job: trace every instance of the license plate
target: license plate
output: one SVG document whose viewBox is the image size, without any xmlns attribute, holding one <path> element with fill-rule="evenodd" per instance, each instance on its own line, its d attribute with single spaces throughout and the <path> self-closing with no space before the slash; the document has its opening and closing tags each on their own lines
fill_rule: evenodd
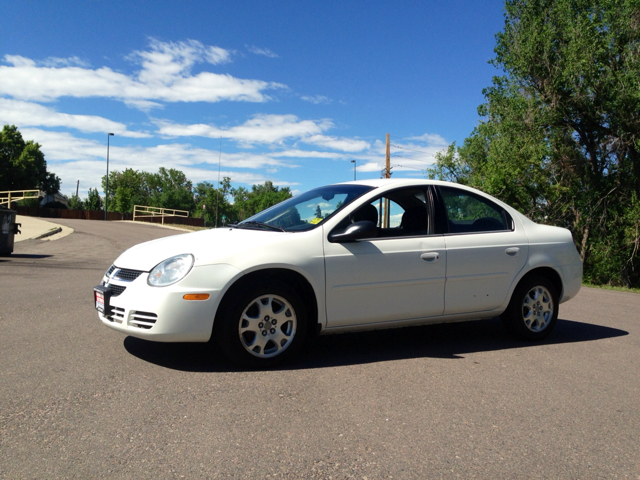
<svg viewBox="0 0 640 480">
<path fill-rule="evenodd" d="M 94 288 L 94 299 L 95 309 L 107 316 L 110 312 L 110 307 L 109 303 L 111 291 L 105 286 L 100 285 L 95 287 Z"/>
<path fill-rule="evenodd" d="M 97 292 L 96 290 L 95 295 L 95 306 L 97 310 L 103 313 L 104 313 L 105 309 L 105 305 L 104 294 L 101 292 Z"/>
</svg>

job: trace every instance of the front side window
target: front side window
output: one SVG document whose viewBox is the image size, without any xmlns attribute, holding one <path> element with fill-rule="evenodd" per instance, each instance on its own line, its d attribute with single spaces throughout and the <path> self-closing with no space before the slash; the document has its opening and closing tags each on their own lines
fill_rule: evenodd
<svg viewBox="0 0 640 480">
<path fill-rule="evenodd" d="M 497 231 L 512 230 L 512 219 L 505 210 L 487 199 L 469 192 L 449 187 L 440 187 L 441 198 L 446 211 L 449 233 L 475 233 Z"/>
<path fill-rule="evenodd" d="M 234 227 L 241 228 L 247 228 L 281 230 L 290 232 L 311 230 L 319 225 L 335 213 L 362 195 L 374 188 L 369 186 L 361 185 L 332 185 L 314 189 L 286 200 L 239 223 Z"/>
<path fill-rule="evenodd" d="M 401 188 L 387 193 L 383 196 L 377 198 L 355 210 L 336 227 L 335 232 L 347 228 L 350 224 L 365 220 L 369 221 L 375 224 L 377 228 L 376 238 L 388 238 L 427 235 L 433 231 L 430 212 L 430 204 L 423 188 Z"/>
</svg>

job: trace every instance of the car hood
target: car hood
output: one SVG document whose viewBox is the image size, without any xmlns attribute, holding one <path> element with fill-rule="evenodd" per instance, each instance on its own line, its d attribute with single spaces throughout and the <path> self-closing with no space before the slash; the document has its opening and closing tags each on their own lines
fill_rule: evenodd
<svg viewBox="0 0 640 480">
<path fill-rule="evenodd" d="M 195 258 L 194 266 L 198 266 L 219 263 L 224 263 L 240 251 L 259 246 L 261 248 L 280 241 L 284 237 L 289 237 L 292 233 L 246 229 L 220 228 L 167 237 L 139 244 L 127 250 L 118 257 L 114 263 L 117 267 L 145 271 L 150 271 L 159 263 L 173 256 L 183 254 L 192 254 Z"/>
</svg>

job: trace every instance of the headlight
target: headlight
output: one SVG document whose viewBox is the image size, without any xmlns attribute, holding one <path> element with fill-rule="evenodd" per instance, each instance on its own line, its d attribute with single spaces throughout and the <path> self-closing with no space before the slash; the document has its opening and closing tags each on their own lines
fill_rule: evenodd
<svg viewBox="0 0 640 480">
<path fill-rule="evenodd" d="M 148 284 L 152 286 L 161 287 L 170 285 L 176 283 L 187 275 L 192 267 L 194 262 L 194 257 L 190 254 L 182 254 L 170 258 L 160 263 L 150 271 L 148 278 Z"/>
</svg>

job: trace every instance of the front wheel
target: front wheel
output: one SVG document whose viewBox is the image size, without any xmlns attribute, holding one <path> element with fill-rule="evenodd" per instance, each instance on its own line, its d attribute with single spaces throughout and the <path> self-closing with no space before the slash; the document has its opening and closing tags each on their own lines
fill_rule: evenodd
<svg viewBox="0 0 640 480">
<path fill-rule="evenodd" d="M 522 280 L 515 290 L 508 307 L 502 316 L 503 322 L 512 335 L 524 340 L 541 340 L 550 334 L 556 323 L 558 314 L 558 295 L 555 287 L 547 278 L 539 276 L 533 276 Z"/>
<path fill-rule="evenodd" d="M 299 295 L 287 285 L 273 282 L 268 285 L 257 286 L 236 295 L 224 306 L 216 317 L 215 333 L 218 345 L 233 362 L 245 366 L 263 368 L 273 366 L 296 354 L 304 342 L 308 323 L 306 309 Z"/>
</svg>

